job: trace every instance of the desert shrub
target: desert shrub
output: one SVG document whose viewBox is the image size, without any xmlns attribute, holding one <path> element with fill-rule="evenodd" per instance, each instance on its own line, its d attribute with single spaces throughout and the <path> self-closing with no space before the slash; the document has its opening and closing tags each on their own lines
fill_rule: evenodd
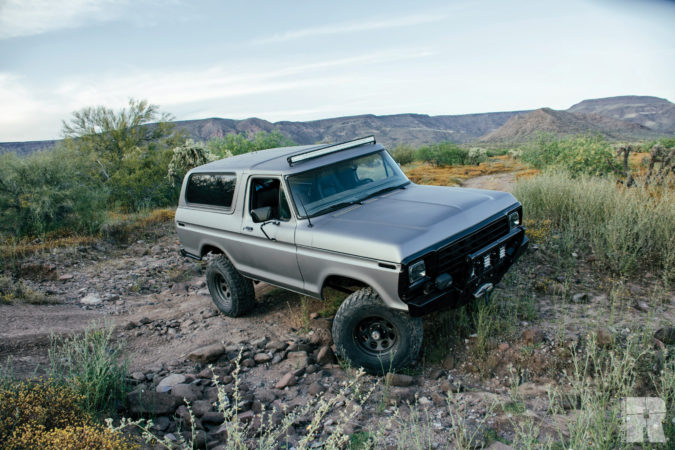
<svg viewBox="0 0 675 450">
<path fill-rule="evenodd" d="M 100 425 L 84 425 L 80 426 L 70 426 L 48 430 L 41 426 L 22 428 L 13 434 L 4 445 L 6 449 L 30 449 L 63 450 L 95 449 L 108 450 L 123 450 L 139 448 L 131 443 L 120 433 L 112 431 Z"/>
<path fill-rule="evenodd" d="M 441 166 L 462 165 L 467 164 L 468 150 L 463 149 L 451 142 L 441 142 L 443 143 L 433 144 L 419 148 L 417 152 L 417 159 L 419 160 L 428 162 L 436 166 Z"/>
<path fill-rule="evenodd" d="M 14 280 L 8 276 L 0 276 L 0 304 L 7 304 L 16 301 L 32 304 L 39 304 L 50 303 L 50 299 L 40 292 L 32 289 L 21 280 Z"/>
<path fill-rule="evenodd" d="M 113 339 L 111 326 L 105 326 L 99 329 L 92 325 L 80 335 L 62 338 L 53 338 L 49 353 L 50 363 L 50 374 L 56 380 L 68 385 L 81 397 L 83 407 L 93 415 L 112 410 L 122 402 L 127 390 L 125 378 L 127 373 L 127 363 L 123 353 L 122 344 Z"/>
<path fill-rule="evenodd" d="M 296 144 L 293 141 L 276 130 L 269 132 L 261 131 L 251 136 L 246 133 L 240 134 L 230 133 L 221 138 L 212 139 L 207 144 L 207 150 L 221 158 L 247 153 L 254 151 L 278 147 L 291 146 Z"/>
<path fill-rule="evenodd" d="M 401 165 L 412 163 L 416 158 L 417 150 L 409 144 L 399 144 L 389 151 L 394 160 Z"/>
<path fill-rule="evenodd" d="M 9 384 L 0 389 L 0 442 L 4 442 L 13 435 L 22 433 L 17 431 L 25 428 L 42 427 L 47 430 L 69 426 L 79 426 L 91 424 L 91 419 L 82 408 L 81 404 L 83 397 L 67 385 L 60 384 L 52 380 L 44 382 L 21 382 Z"/>
<path fill-rule="evenodd" d="M 659 272 L 667 279 L 675 279 L 675 200 L 673 192 L 665 189 L 656 191 L 639 188 L 626 189 L 617 186 L 613 180 L 584 176 L 574 179 L 569 174 L 551 173 L 533 178 L 519 180 L 515 188 L 515 194 L 524 205 L 524 217 L 543 224 L 549 220 L 552 232 L 551 247 L 566 252 L 581 250 L 593 252 L 598 262 L 614 273 L 625 275 L 648 270 Z"/>
<path fill-rule="evenodd" d="M 466 164 L 477 165 L 487 160 L 488 154 L 487 150 L 482 148 L 470 148 L 467 154 L 466 160 Z"/>
<path fill-rule="evenodd" d="M 583 174 L 596 175 L 602 175 L 612 173 L 612 168 L 608 160 L 614 157 L 610 144 L 600 136 L 586 135 L 563 139 L 548 135 L 542 135 L 533 143 L 526 146 L 522 149 L 521 159 L 539 169 L 554 167 L 563 169 L 575 176 Z"/>
<path fill-rule="evenodd" d="M 189 170 L 193 168 L 215 160 L 216 156 L 211 153 L 202 143 L 196 143 L 189 138 L 183 145 L 176 147 L 172 150 L 173 155 L 169 164 L 167 178 L 175 185 L 180 185 L 184 177 Z"/>
<path fill-rule="evenodd" d="M 94 232 L 103 219 L 105 206 L 108 196 L 107 188 L 93 181 L 88 171 L 87 162 L 77 158 L 73 153 L 61 147 L 20 158 L 13 154 L 0 155 L 0 231 L 10 235 L 38 235 L 60 229 L 68 229 L 72 232 Z"/>
</svg>

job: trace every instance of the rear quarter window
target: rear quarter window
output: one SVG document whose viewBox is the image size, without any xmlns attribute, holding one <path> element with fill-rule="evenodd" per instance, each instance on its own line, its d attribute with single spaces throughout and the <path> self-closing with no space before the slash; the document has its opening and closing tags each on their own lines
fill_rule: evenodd
<svg viewBox="0 0 675 450">
<path fill-rule="evenodd" d="M 231 208 L 236 182 L 236 176 L 233 174 L 207 174 L 197 173 L 190 176 L 187 184 L 185 198 L 187 203 L 203 205 L 214 207 L 227 208 Z"/>
</svg>

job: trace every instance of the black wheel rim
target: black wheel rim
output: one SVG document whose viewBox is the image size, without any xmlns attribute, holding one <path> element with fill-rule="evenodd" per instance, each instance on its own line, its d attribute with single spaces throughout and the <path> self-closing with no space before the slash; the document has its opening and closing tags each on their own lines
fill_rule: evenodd
<svg viewBox="0 0 675 450">
<path fill-rule="evenodd" d="M 399 337 L 397 328 L 389 321 L 380 317 L 369 317 L 359 322 L 354 330 L 354 339 L 357 345 L 365 352 L 372 355 L 380 355 L 391 350 L 397 342 Z"/>
<path fill-rule="evenodd" d="M 217 273 L 214 279 L 214 283 L 217 295 L 220 300 L 227 305 L 229 305 L 231 301 L 232 294 L 228 284 L 223 276 Z"/>
</svg>

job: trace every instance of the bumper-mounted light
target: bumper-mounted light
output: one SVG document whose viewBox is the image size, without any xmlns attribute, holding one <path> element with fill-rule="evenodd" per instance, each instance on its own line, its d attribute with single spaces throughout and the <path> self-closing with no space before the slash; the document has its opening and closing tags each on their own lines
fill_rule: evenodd
<svg viewBox="0 0 675 450">
<path fill-rule="evenodd" d="M 408 269 L 409 279 L 410 285 L 422 279 L 426 276 L 426 270 L 425 263 L 422 259 L 410 265 Z"/>
</svg>

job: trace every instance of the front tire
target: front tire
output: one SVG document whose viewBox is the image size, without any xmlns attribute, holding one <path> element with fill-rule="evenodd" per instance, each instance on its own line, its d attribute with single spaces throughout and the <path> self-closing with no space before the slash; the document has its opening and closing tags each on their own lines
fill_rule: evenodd
<svg viewBox="0 0 675 450">
<path fill-rule="evenodd" d="M 220 311 L 224 314 L 231 317 L 237 317 L 243 315 L 253 309 L 255 302 L 255 294 L 252 281 L 242 276 L 224 255 L 216 255 L 209 263 L 207 267 L 206 274 L 207 285 L 213 301 Z"/>
<path fill-rule="evenodd" d="M 378 294 L 372 288 L 363 288 L 348 296 L 337 311 L 333 324 L 332 332 L 338 355 L 350 361 L 353 365 L 362 367 L 370 373 L 382 374 L 408 365 L 415 360 L 420 351 L 423 335 L 422 322 L 420 318 L 414 318 L 404 312 L 391 309 L 384 305 Z"/>
</svg>

